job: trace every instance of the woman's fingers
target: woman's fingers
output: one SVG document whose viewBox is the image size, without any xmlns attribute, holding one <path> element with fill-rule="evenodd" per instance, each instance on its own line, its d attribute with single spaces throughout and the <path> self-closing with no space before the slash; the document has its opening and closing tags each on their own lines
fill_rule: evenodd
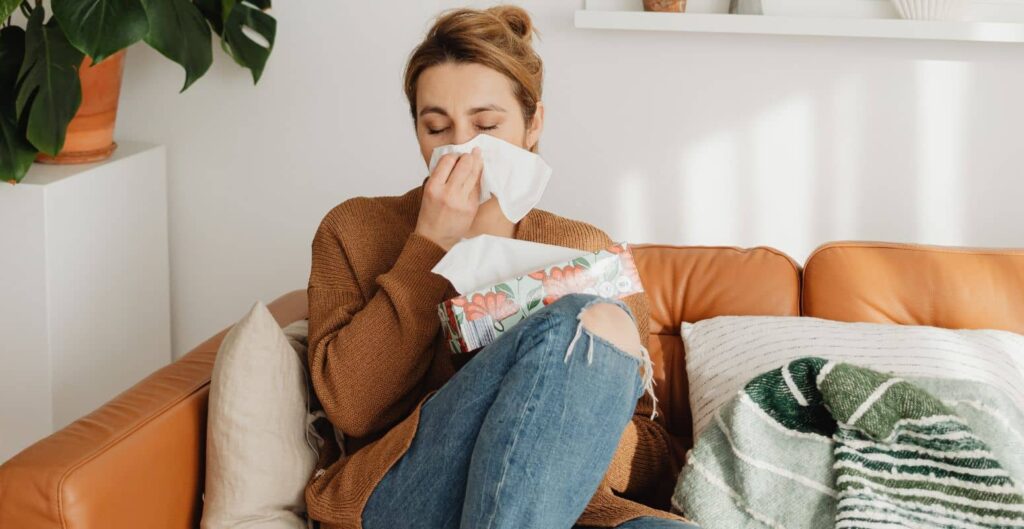
<svg viewBox="0 0 1024 529">
<path fill-rule="evenodd" d="M 415 231 L 448 250 L 466 234 L 471 226 L 479 207 L 479 182 L 483 164 L 478 148 L 474 152 L 463 155 L 449 154 L 442 157 L 429 177 L 425 187 Z M 466 189 L 475 189 L 476 196 L 470 197 Z"/>
<path fill-rule="evenodd" d="M 468 196 L 468 198 L 476 200 L 479 198 L 479 186 L 482 176 L 483 164 L 482 155 L 479 147 L 475 147 L 471 154 L 473 158 L 473 166 L 470 174 L 468 178 L 464 180 L 459 192 L 464 196 Z"/>
<path fill-rule="evenodd" d="M 475 182 L 470 189 L 468 197 L 471 201 L 477 204 L 480 204 L 481 186 L 482 179 L 479 175 L 475 180 Z"/>
<path fill-rule="evenodd" d="M 475 147 L 472 152 L 463 154 L 449 153 L 440 158 L 434 170 L 428 178 L 427 189 L 435 196 L 445 196 L 450 202 L 477 201 L 479 197 L 483 163 L 480 147 Z"/>
<path fill-rule="evenodd" d="M 427 187 L 432 187 L 441 188 L 446 184 L 453 169 L 460 156 L 454 153 L 450 153 L 442 156 L 428 178 Z"/>
<path fill-rule="evenodd" d="M 475 156 L 471 153 L 467 153 L 460 156 L 448 179 L 447 190 L 452 196 L 461 198 L 465 196 L 465 182 L 472 177 L 475 165 Z"/>
</svg>

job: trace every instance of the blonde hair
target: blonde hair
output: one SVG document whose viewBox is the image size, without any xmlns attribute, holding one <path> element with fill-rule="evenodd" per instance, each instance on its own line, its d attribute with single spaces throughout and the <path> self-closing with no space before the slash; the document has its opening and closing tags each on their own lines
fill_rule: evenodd
<svg viewBox="0 0 1024 529">
<path fill-rule="evenodd" d="M 532 46 L 532 37 L 535 32 L 529 14 L 520 7 L 503 5 L 481 10 L 463 8 L 445 12 L 436 21 L 423 41 L 412 52 L 406 68 L 404 87 L 414 122 L 416 121 L 416 90 L 419 77 L 429 67 L 450 62 L 479 64 L 500 72 L 512 81 L 514 93 L 522 108 L 524 123 L 530 125 L 542 95 L 543 62 Z"/>
</svg>

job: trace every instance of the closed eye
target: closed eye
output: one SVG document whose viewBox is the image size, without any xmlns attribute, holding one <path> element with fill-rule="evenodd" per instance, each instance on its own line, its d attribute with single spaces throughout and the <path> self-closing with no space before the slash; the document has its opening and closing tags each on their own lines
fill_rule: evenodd
<svg viewBox="0 0 1024 529">
<path fill-rule="evenodd" d="M 440 134 L 448 130 L 448 127 L 441 129 L 433 129 L 427 128 L 427 133 L 431 135 L 435 135 Z M 488 131 L 495 130 L 499 126 L 497 124 L 492 126 L 482 126 L 476 127 L 482 131 Z"/>
</svg>

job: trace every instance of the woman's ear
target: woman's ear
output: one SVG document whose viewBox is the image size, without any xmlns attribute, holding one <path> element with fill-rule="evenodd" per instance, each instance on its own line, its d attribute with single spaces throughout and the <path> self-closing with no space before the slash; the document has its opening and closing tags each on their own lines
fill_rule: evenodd
<svg viewBox="0 0 1024 529">
<path fill-rule="evenodd" d="M 544 120 L 544 112 L 545 110 L 543 102 L 538 101 L 534 115 L 526 131 L 526 139 L 525 144 L 528 150 L 535 151 L 543 130 Z"/>
</svg>

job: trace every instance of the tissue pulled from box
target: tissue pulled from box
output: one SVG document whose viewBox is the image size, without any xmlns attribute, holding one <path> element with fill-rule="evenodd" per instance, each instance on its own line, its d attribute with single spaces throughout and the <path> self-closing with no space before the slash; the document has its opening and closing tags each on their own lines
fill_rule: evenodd
<svg viewBox="0 0 1024 529">
<path fill-rule="evenodd" d="M 582 250 L 484 234 L 464 239 L 454 245 L 430 271 L 447 278 L 461 295 L 515 276 L 523 275 L 554 263 L 570 260 L 584 253 Z"/>
</svg>

